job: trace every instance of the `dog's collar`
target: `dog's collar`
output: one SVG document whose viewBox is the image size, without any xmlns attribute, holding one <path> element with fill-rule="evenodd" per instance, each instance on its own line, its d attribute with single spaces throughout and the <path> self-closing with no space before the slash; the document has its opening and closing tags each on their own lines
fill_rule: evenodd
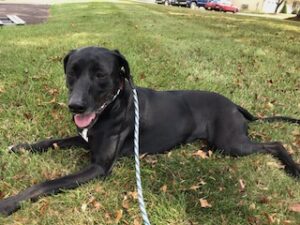
<svg viewBox="0 0 300 225">
<path fill-rule="evenodd" d="M 89 126 L 85 128 L 80 131 L 79 130 L 79 134 L 87 143 L 88 141 L 88 134 L 87 136 L 88 131 L 97 121 L 99 116 L 105 109 L 105 108 L 113 102 L 114 102 L 116 98 L 117 98 L 121 91 L 122 87 L 123 86 L 121 86 L 113 97 L 109 100 L 103 103 L 96 111 L 96 117 Z"/>
</svg>

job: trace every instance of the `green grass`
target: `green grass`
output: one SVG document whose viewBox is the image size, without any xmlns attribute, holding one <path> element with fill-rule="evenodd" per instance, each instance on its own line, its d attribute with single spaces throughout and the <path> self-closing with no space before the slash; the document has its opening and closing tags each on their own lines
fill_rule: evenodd
<svg viewBox="0 0 300 225">
<path fill-rule="evenodd" d="M 172 89 L 201 89 L 219 92 L 258 115 L 275 115 L 279 114 L 300 117 L 300 60 L 300 23 L 245 17 L 230 14 L 199 12 L 179 8 L 123 2 L 122 4 L 104 3 L 69 4 L 52 6 L 49 22 L 41 25 L 18 27 L 5 27 L 0 30 L 0 138 L 0 198 L 12 195 L 35 183 L 61 176 L 78 170 L 88 163 L 88 154 L 81 149 L 53 150 L 43 154 L 7 154 L 7 146 L 26 141 L 32 142 L 48 137 L 59 137 L 74 134 L 75 129 L 65 104 L 67 97 L 61 60 L 70 49 L 90 45 L 96 45 L 119 50 L 128 58 L 136 84 L 161 90 Z M 299 181 L 292 178 L 276 167 L 276 160 L 269 156 L 257 155 L 235 159 L 214 154 L 209 159 L 201 159 L 191 155 L 202 146 L 199 142 L 182 146 L 169 155 L 151 156 L 141 161 L 144 192 L 151 223 L 155 225 L 226 224 L 230 225 L 263 224 L 299 224 L 300 214 L 288 210 L 289 205 L 300 202 Z M 8 218 L 0 217 L 0 224 L 75 224 L 117 224 L 116 217 L 123 211 L 119 224 L 139 224 L 139 211 L 137 202 L 134 197 L 135 187 L 134 162 L 132 158 L 124 158 L 117 163 L 112 175 L 104 181 L 95 180 L 74 190 L 67 190 L 61 194 L 42 198 L 36 203 L 25 202 L 20 210 Z M 294 151 L 293 157 L 300 161 L 298 126 L 281 123 L 266 124 L 253 123 L 249 134 L 258 141 L 282 140 L 288 148 Z M 212 208 L 200 208 L 200 198 L 207 199 Z M 241 178 L 245 184 L 245 190 L 240 191 L 239 182 Z M 199 184 L 199 188 L 193 191 L 189 187 Z M 167 186 L 165 192 L 160 188 Z"/>
</svg>

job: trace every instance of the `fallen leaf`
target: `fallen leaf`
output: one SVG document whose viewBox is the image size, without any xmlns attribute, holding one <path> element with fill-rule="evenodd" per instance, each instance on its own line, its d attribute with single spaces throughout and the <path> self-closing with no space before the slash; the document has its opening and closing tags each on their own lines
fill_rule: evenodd
<svg viewBox="0 0 300 225">
<path fill-rule="evenodd" d="M 54 97 L 47 103 L 56 103 L 56 98 Z"/>
<path fill-rule="evenodd" d="M 243 180 L 241 179 L 239 179 L 239 190 L 240 192 L 244 192 L 245 190 L 245 184 Z"/>
<path fill-rule="evenodd" d="M 117 210 L 115 214 L 115 223 L 117 223 L 118 224 L 122 218 L 123 214 L 123 210 Z"/>
<path fill-rule="evenodd" d="M 221 192 L 225 190 L 225 187 L 221 186 L 220 185 L 219 190 Z"/>
<path fill-rule="evenodd" d="M 249 223 L 249 224 L 253 225 L 251 224 L 255 225 L 260 224 L 259 220 L 260 219 L 255 216 L 251 216 L 247 218 L 247 219 Z"/>
<path fill-rule="evenodd" d="M 39 209 L 40 214 L 43 215 L 45 214 L 46 210 L 47 210 L 49 205 L 49 201 L 47 200 L 43 200 L 41 205 Z"/>
<path fill-rule="evenodd" d="M 204 159 L 208 158 L 207 153 L 201 150 L 199 150 L 195 152 L 191 155 L 193 156 L 197 156 L 203 159 Z"/>
<path fill-rule="evenodd" d="M 94 209 L 99 210 L 100 208 L 104 208 L 103 207 L 100 202 L 98 202 L 96 198 L 93 196 L 91 196 L 88 201 L 87 203 L 87 207 L 89 205 L 94 207 L 92 208 L 96 208 Z"/>
<path fill-rule="evenodd" d="M 295 152 L 292 146 L 288 144 L 285 144 L 283 145 L 286 150 L 287 150 L 290 155 L 296 154 L 295 153 Z M 295 143 L 292 144 L 297 145 L 296 141 Z"/>
<path fill-rule="evenodd" d="M 142 221 L 141 218 L 134 218 L 134 220 L 133 225 L 142 225 Z"/>
<path fill-rule="evenodd" d="M 26 119 L 28 120 L 32 120 L 33 119 L 33 115 L 31 113 L 27 112 L 26 114 L 26 112 L 23 114 Z"/>
<path fill-rule="evenodd" d="M 128 192 L 128 194 L 131 198 L 136 200 L 138 197 L 138 193 L 136 192 Z"/>
<path fill-rule="evenodd" d="M 274 104 L 273 104 L 270 102 L 269 101 L 266 105 L 267 108 L 272 109 L 274 108 Z"/>
<path fill-rule="evenodd" d="M 264 204 L 266 204 L 270 202 L 270 197 L 264 196 L 262 196 L 261 198 L 260 196 L 259 203 Z"/>
<path fill-rule="evenodd" d="M 289 211 L 300 213 L 300 203 L 295 203 L 290 205 L 289 204 L 288 210 L 289 208 Z"/>
<path fill-rule="evenodd" d="M 1 190 L 0 192 L 0 199 L 3 199 L 5 196 L 3 192 Z"/>
<path fill-rule="evenodd" d="M 130 209 L 129 208 L 129 204 L 128 197 L 129 196 L 125 195 L 122 202 L 122 207 L 126 210 Z"/>
<path fill-rule="evenodd" d="M 157 157 L 152 155 L 147 155 L 144 159 L 146 162 L 152 166 L 154 166 L 158 161 Z"/>
<path fill-rule="evenodd" d="M 292 134 L 292 135 L 296 136 L 300 136 L 300 130 L 298 129 L 296 129 L 291 132 Z"/>
<path fill-rule="evenodd" d="M 200 185 L 193 185 L 188 189 L 195 191 L 200 188 Z"/>
<path fill-rule="evenodd" d="M 264 213 L 264 215 L 267 219 L 269 224 L 271 224 L 275 223 L 274 216 L 275 215 L 271 215 L 267 213 Z"/>
<path fill-rule="evenodd" d="M 104 216 L 106 220 L 106 224 L 111 224 L 112 222 L 110 213 L 106 212 L 105 212 Z"/>
<path fill-rule="evenodd" d="M 285 167 L 281 164 L 276 162 L 267 162 L 266 164 L 271 167 L 279 169 L 281 169 Z"/>
<path fill-rule="evenodd" d="M 202 208 L 210 208 L 213 206 L 209 203 L 208 202 L 206 199 L 200 198 L 202 199 L 199 199 L 200 204 Z"/>
<path fill-rule="evenodd" d="M 93 207 L 97 210 L 102 209 L 100 208 L 104 208 L 103 207 L 100 202 L 96 201 L 92 202 Z"/>
<path fill-rule="evenodd" d="M 51 88 L 45 87 L 46 90 L 50 95 L 55 96 L 59 94 L 59 90 L 55 88 Z"/>
<path fill-rule="evenodd" d="M 60 148 L 57 143 L 53 143 L 53 148 L 56 150 L 60 149 Z"/>
<path fill-rule="evenodd" d="M 165 184 L 159 189 L 164 193 L 168 192 L 167 191 L 167 185 Z"/>
<path fill-rule="evenodd" d="M 62 107 L 65 108 L 69 107 L 65 104 L 67 103 L 59 102 L 57 104 Z"/>
<path fill-rule="evenodd" d="M 87 208 L 87 204 L 85 203 L 84 202 L 81 206 L 81 211 L 84 212 L 85 212 Z"/>
<path fill-rule="evenodd" d="M 249 209 L 253 210 L 257 208 L 256 207 L 255 203 L 251 203 L 253 204 L 250 204 Z"/>
<path fill-rule="evenodd" d="M 97 187 L 93 190 L 98 193 L 104 192 L 101 186 L 95 186 Z"/>
</svg>

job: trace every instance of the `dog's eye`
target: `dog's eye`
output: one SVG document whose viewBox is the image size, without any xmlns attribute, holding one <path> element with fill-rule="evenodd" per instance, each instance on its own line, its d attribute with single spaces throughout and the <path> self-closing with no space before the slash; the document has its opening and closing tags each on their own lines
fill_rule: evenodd
<svg viewBox="0 0 300 225">
<path fill-rule="evenodd" d="M 95 73 L 95 78 L 99 79 L 100 80 L 105 80 L 106 78 L 103 74 L 99 73 Z"/>
</svg>

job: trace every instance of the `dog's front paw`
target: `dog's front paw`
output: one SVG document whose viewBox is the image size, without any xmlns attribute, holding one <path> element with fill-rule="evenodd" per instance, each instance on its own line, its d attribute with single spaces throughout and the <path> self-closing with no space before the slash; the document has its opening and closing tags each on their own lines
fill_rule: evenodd
<svg viewBox="0 0 300 225">
<path fill-rule="evenodd" d="M 19 209 L 20 209 L 20 206 L 18 202 L 14 200 L 14 198 L 12 197 L 10 197 L 0 201 L 0 215 L 8 216 L 10 215 Z"/>
<path fill-rule="evenodd" d="M 9 152 L 20 153 L 26 150 L 31 150 L 31 145 L 27 143 L 22 143 L 24 144 L 20 144 L 11 146 L 8 147 Z"/>
</svg>

